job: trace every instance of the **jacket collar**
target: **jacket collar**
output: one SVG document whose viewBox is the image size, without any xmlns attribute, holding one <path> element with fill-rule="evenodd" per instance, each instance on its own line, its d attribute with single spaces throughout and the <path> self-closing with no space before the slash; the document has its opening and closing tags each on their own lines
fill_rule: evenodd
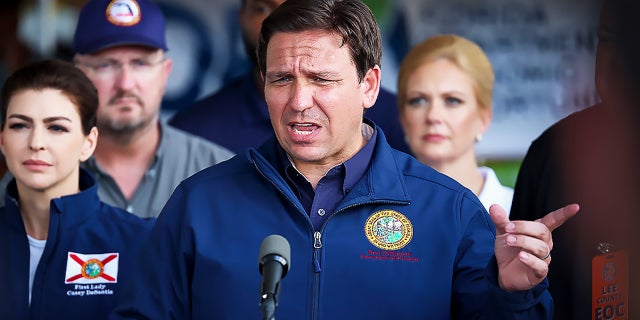
<svg viewBox="0 0 640 320">
<path fill-rule="evenodd" d="M 369 120 L 365 119 L 368 124 L 375 127 L 377 134 L 377 139 L 372 160 L 363 177 L 354 187 L 341 203 L 340 208 L 363 203 L 384 202 L 389 203 L 408 204 L 411 200 L 407 191 L 403 172 L 398 166 L 396 159 L 398 152 L 389 146 L 382 130 Z M 296 198 L 293 192 L 272 164 L 277 162 L 277 153 L 280 146 L 275 138 L 271 139 L 257 149 L 249 149 L 247 154 L 250 160 L 265 177 L 273 182 L 275 186 L 279 188 L 284 195 L 292 199 Z"/>
<path fill-rule="evenodd" d="M 79 193 L 74 194 L 57 198 L 51 200 L 50 213 L 52 215 L 65 216 L 61 221 L 63 228 L 70 228 L 82 223 L 96 214 L 102 204 L 97 194 L 98 188 L 96 181 L 86 170 L 80 169 L 79 181 L 80 191 Z M 5 194 L 5 206 L 2 219 L 4 219 L 15 228 L 24 229 L 19 207 L 17 189 L 15 177 L 8 184 Z"/>
</svg>

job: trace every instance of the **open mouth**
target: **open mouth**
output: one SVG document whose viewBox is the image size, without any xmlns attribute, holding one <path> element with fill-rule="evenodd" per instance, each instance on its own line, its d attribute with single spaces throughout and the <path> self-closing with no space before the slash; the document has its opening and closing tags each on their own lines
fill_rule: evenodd
<svg viewBox="0 0 640 320">
<path fill-rule="evenodd" d="M 291 125 L 291 128 L 294 133 L 300 135 L 309 135 L 313 133 L 318 127 L 319 126 L 309 123 L 297 123 L 299 124 L 295 124 Z"/>
</svg>

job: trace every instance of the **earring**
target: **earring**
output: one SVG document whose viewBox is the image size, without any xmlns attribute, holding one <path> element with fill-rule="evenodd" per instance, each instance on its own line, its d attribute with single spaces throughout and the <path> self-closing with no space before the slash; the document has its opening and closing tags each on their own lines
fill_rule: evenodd
<svg viewBox="0 0 640 320">
<path fill-rule="evenodd" d="M 482 141 L 483 136 L 481 135 L 483 134 L 477 134 L 477 136 L 475 138 L 475 142 L 477 143 L 481 141 Z"/>
</svg>

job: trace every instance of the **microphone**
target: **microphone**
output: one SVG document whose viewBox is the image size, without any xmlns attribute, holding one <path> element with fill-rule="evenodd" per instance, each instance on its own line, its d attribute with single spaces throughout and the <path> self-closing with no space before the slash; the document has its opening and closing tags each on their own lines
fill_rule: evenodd
<svg viewBox="0 0 640 320">
<path fill-rule="evenodd" d="M 275 309 L 278 304 L 277 298 L 280 286 L 280 280 L 285 277 L 290 267 L 290 246 L 288 242 L 283 236 L 273 234 L 266 237 L 261 244 L 259 254 L 259 273 L 263 276 L 260 288 L 260 304 L 262 311 L 262 319 L 271 320 L 275 319 Z"/>
</svg>

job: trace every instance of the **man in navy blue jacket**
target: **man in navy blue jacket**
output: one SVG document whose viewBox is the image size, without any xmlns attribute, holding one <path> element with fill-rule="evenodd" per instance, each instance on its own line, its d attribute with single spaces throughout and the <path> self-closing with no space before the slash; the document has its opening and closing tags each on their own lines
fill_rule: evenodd
<svg viewBox="0 0 640 320">
<path fill-rule="evenodd" d="M 232 151 L 237 154 L 242 153 L 249 147 L 257 147 L 270 138 L 273 134 L 273 129 L 270 122 L 267 105 L 264 100 L 263 83 L 258 68 L 256 58 L 256 48 L 261 25 L 264 19 L 285 0 L 242 0 L 239 16 L 241 30 L 246 51 L 252 70 L 240 76 L 224 86 L 219 91 L 205 97 L 190 107 L 179 111 L 169 120 L 168 124 L 185 131 L 205 138 Z M 381 87 L 378 97 L 374 106 L 368 109 L 365 116 L 373 121 L 383 129 L 390 145 L 398 150 L 410 153 L 399 120 L 396 95 Z"/>
<path fill-rule="evenodd" d="M 140 265 L 149 267 L 137 280 L 135 290 L 117 310 L 113 318 L 186 319 L 257 319 L 260 315 L 260 275 L 255 261 L 262 239 L 272 234 L 281 234 L 291 245 L 291 267 L 280 284 L 277 319 L 543 319 L 551 317 L 553 307 L 546 280 L 552 246 L 551 232 L 578 211 L 575 204 L 556 211 L 538 221 L 509 221 L 505 210 L 493 205 L 490 217 L 474 194 L 453 180 L 418 162 L 415 158 L 393 149 L 378 126 L 362 117 L 364 110 L 374 105 L 380 86 L 381 44 L 379 30 L 372 12 L 359 0 L 287 0 L 263 22 L 258 49 L 259 67 L 264 80 L 265 96 L 275 137 L 259 147 L 196 174 L 179 185 L 163 210 L 142 253 Z"/>
</svg>

